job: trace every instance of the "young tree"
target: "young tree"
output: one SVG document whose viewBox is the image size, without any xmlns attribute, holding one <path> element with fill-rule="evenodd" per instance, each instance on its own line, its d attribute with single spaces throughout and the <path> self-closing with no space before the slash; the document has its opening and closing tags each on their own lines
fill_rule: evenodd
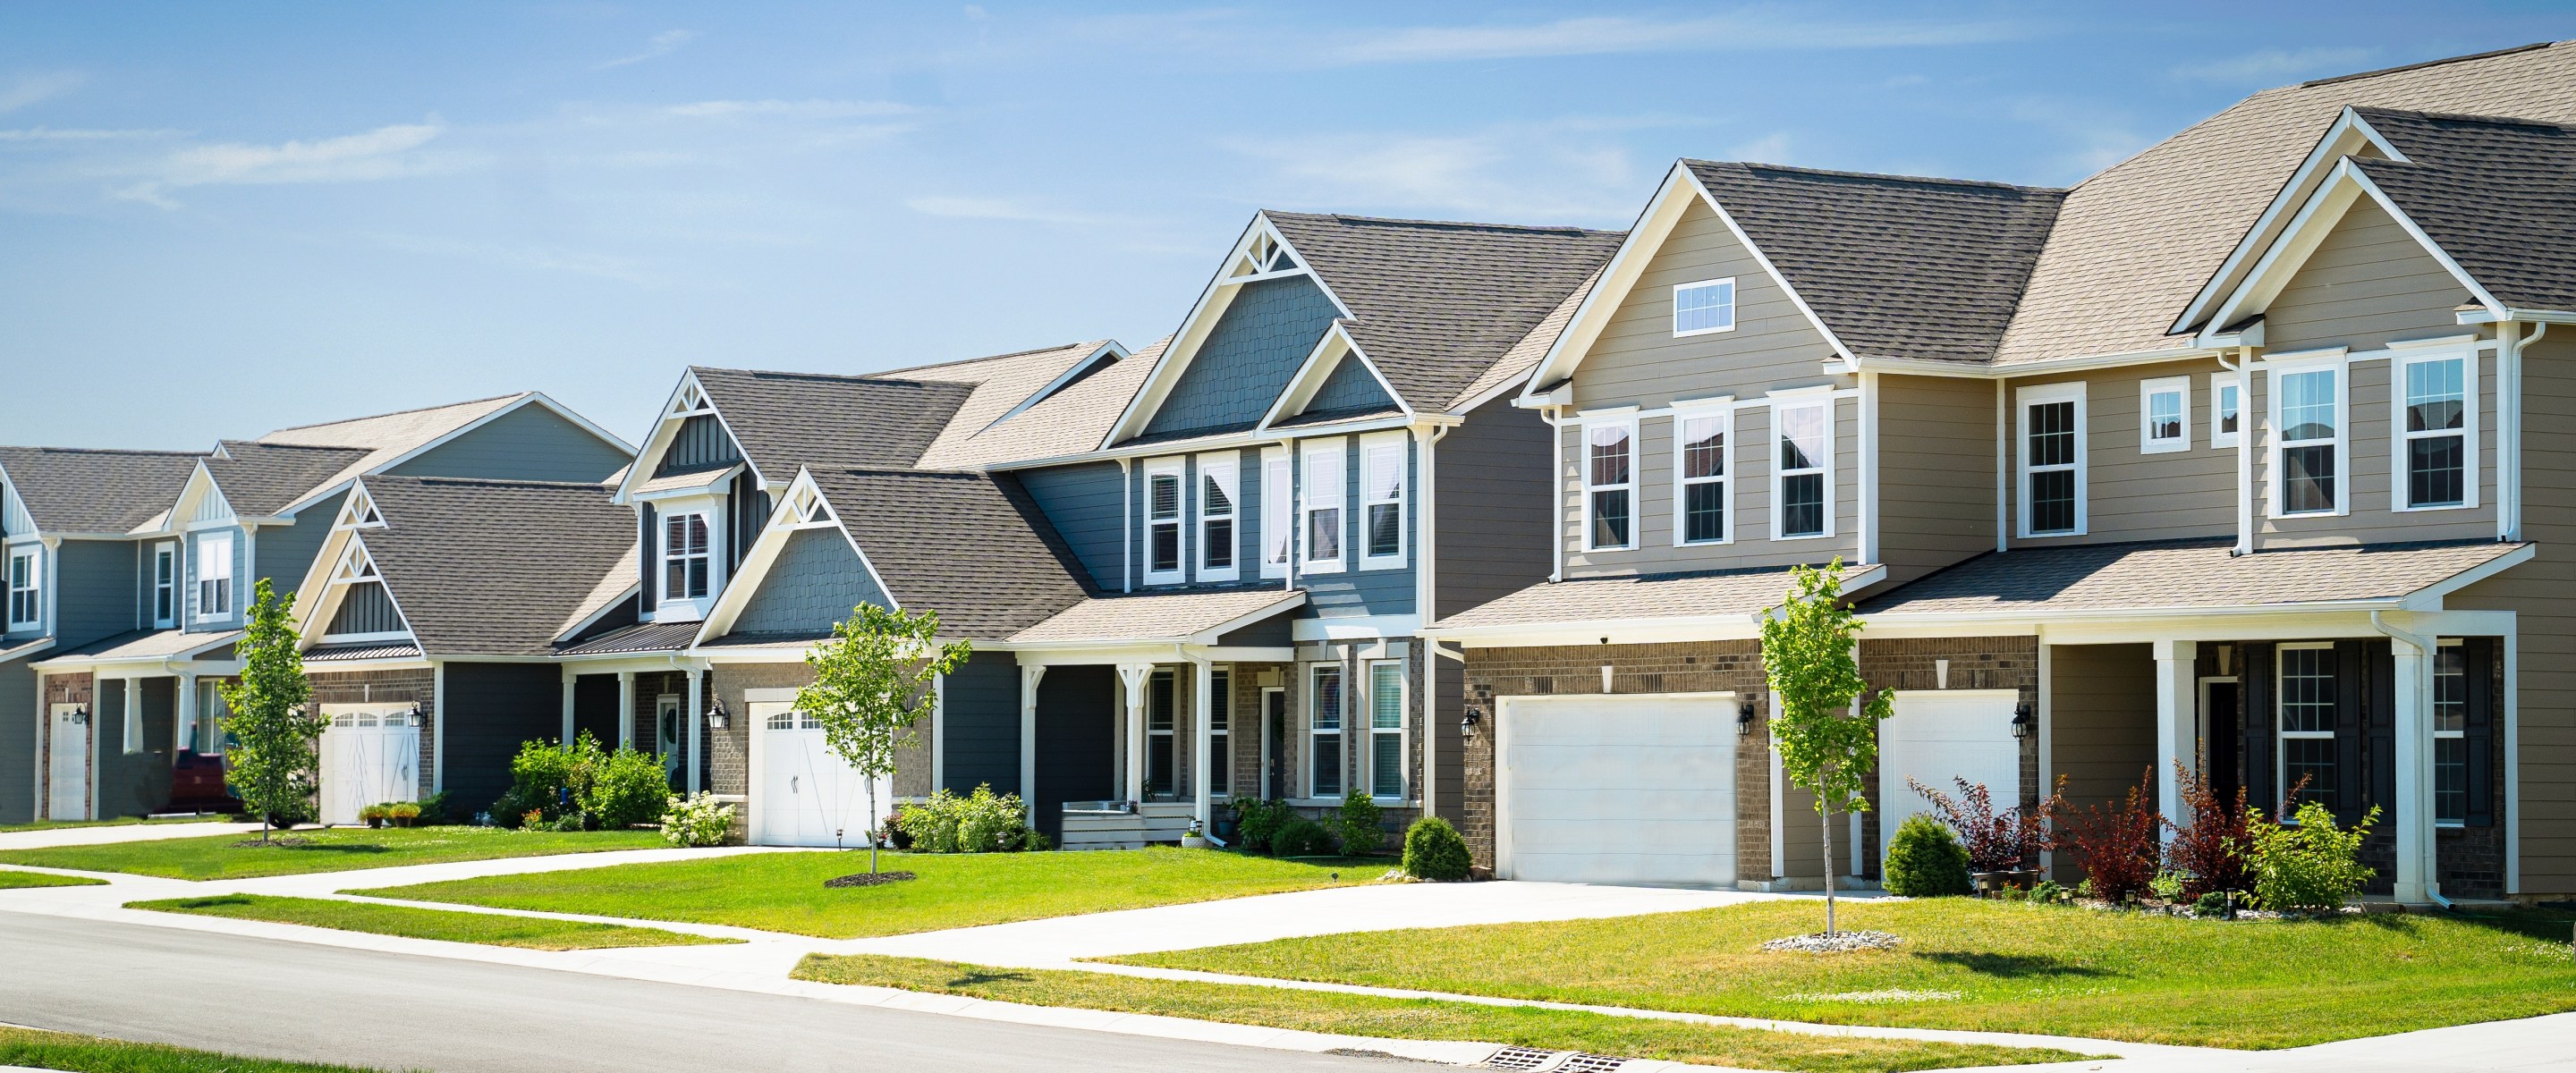
<svg viewBox="0 0 2576 1073">
<path fill-rule="evenodd" d="M 262 817 L 261 842 L 270 841 L 270 817 L 296 810 L 311 793 L 318 774 L 317 741 L 328 721 L 308 711 L 311 689 L 302 667 L 297 632 L 290 619 L 295 595 L 277 596 L 268 578 L 258 580 L 247 626 L 236 647 L 244 667 L 239 683 L 219 686 L 229 712 L 221 727 L 234 741 L 227 749 L 228 781 L 248 809 Z"/>
<path fill-rule="evenodd" d="M 797 692 L 795 707 L 821 724 L 828 748 L 868 781 L 871 872 L 875 873 L 882 815 L 876 797 L 876 782 L 894 771 L 896 752 L 913 739 L 913 727 L 935 704 L 935 681 L 969 656 L 969 641 L 937 642 L 939 621 L 935 610 L 914 615 L 863 603 L 835 627 L 833 638 L 814 647 L 805 658 L 816 678 Z"/>
<path fill-rule="evenodd" d="M 1858 669 L 1856 643 L 1862 624 L 1841 598 L 1843 571 L 1839 556 L 1823 569 L 1797 567 L 1785 602 L 1761 618 L 1761 649 L 1775 713 L 1768 726 L 1789 783 L 1813 793 L 1822 828 L 1828 936 L 1836 931 L 1831 813 L 1865 811 L 1870 807 L 1863 792 L 1877 753 L 1877 724 L 1892 715 L 1892 702 L 1885 691 L 1870 692 Z M 1865 697 L 1855 713 L 1854 699 Z"/>
</svg>

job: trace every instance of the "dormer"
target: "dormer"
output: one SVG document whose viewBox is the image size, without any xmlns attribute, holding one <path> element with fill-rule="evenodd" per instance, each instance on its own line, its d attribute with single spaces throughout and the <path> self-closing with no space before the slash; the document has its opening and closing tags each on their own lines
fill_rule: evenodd
<svg viewBox="0 0 2576 1073">
<path fill-rule="evenodd" d="M 765 483 L 693 370 L 684 375 L 663 408 L 661 419 L 618 491 L 617 499 L 636 509 L 642 620 L 647 621 L 691 621 L 702 619 L 714 605 L 738 560 L 742 534 L 766 514 Z"/>
</svg>

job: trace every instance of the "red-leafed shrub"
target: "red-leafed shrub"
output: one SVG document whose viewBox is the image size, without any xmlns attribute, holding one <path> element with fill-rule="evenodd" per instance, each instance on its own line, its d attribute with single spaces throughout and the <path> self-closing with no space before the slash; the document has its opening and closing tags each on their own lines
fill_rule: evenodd
<svg viewBox="0 0 2576 1073">
<path fill-rule="evenodd" d="M 2182 895 L 2188 901 L 2209 893 L 2231 891 L 2252 892 L 2255 880 L 2247 857 L 2250 851 L 2248 794 L 2241 786 L 2231 801 L 2221 798 L 2204 777 L 2176 760 L 2180 797 L 2192 822 L 2180 825 L 2167 817 L 2160 822 L 2172 835 L 2165 848 L 2166 867 L 2183 876 Z M 2293 797 L 2307 784 L 2304 777 L 2292 793 Z"/>
<path fill-rule="evenodd" d="M 2128 789 L 2124 803 L 2118 806 L 2097 805 L 2086 808 L 2061 827 L 2057 846 L 2072 849 L 2085 873 L 2093 896 L 2118 905 L 2148 891 L 2159 870 L 2161 817 L 2151 805 L 2153 769 L 2149 767 L 2139 785 Z"/>
<path fill-rule="evenodd" d="M 2016 806 L 1996 811 L 1988 787 L 1953 777 L 1960 791 L 1958 799 L 1908 777 L 1909 786 L 1931 804 L 1934 814 L 1955 832 L 1967 852 L 1971 872 L 1997 872 L 2021 869 L 2051 844 L 2047 824 L 2063 806 L 2063 776 L 2058 790 L 2028 809 Z"/>
</svg>

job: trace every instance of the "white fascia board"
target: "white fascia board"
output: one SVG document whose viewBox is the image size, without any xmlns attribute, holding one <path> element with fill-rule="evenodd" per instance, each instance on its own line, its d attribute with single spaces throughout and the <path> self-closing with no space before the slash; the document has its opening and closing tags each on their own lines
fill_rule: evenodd
<svg viewBox="0 0 2576 1073">
<path fill-rule="evenodd" d="M 1473 396 L 1460 400 L 1446 411 L 1451 415 L 1462 417 L 1504 395 L 1525 391 L 1537 369 L 1534 365 L 1530 370 L 1512 376 Z M 1515 406 L 1521 405 L 1521 400 L 1516 399 Z"/>
<path fill-rule="evenodd" d="M 2420 225 L 2358 167 L 2351 170 L 2352 179 L 2358 184 L 2467 290 L 2484 306 L 2500 315 L 2506 310 L 2506 306 L 2422 230 Z"/>
<path fill-rule="evenodd" d="M 2417 223 L 2348 158 L 2337 162 L 2274 242 L 2267 246 L 2258 261 L 2210 318 L 2211 328 L 2194 341 L 2209 345 L 2217 334 L 2215 329 L 2265 310 L 2360 198 L 2367 196 L 2392 218 L 2484 308 L 2501 319 L 2505 306 L 2420 228 Z"/>
<path fill-rule="evenodd" d="M 618 595 L 588 615 L 570 624 L 554 636 L 555 643 L 564 643 L 574 636 L 587 629 L 628 600 L 640 597 L 641 585 L 640 580 L 631 583 Z"/>
<path fill-rule="evenodd" d="M 1275 422 L 1301 413 L 1344 358 L 1356 358 L 1403 414 L 1409 416 L 1415 412 L 1347 332 L 1345 323 L 1336 320 L 1327 330 L 1256 426 L 1255 433 L 1269 432 Z"/>
<path fill-rule="evenodd" d="M 1308 601 L 1306 590 L 1290 590 L 1283 598 L 1262 607 L 1188 636 L 1175 639 L 1177 643 L 1197 645 L 1213 645 L 1225 634 L 1303 605 Z"/>
<path fill-rule="evenodd" d="M 810 523 L 794 515 L 789 506 L 800 493 L 810 491 L 832 518 L 827 527 L 836 530 L 862 562 L 871 580 L 897 611 L 901 603 L 865 551 L 838 520 L 837 511 L 815 484 L 809 470 L 801 468 L 784 493 L 777 498 L 771 514 L 742 561 L 732 573 L 714 605 L 708 611 L 688 646 L 691 651 L 708 639 L 725 636 L 762 583 L 791 535 L 798 530 L 826 527 L 826 523 Z"/>
<path fill-rule="evenodd" d="M 2207 318 L 2214 304 L 2232 291 L 2240 267 L 2274 243 L 2274 226 L 2308 199 L 2321 174 L 2366 147 L 2375 149 L 2391 160 L 2406 162 L 2408 158 L 2347 105 L 2226 258 L 2167 330 L 2169 335 L 2187 332 Z M 2213 321 L 2208 328 L 2222 328 L 2227 322 Z"/>
<path fill-rule="evenodd" d="M 2401 603 L 2404 611 L 2444 611 L 2443 602 L 2451 594 L 2536 558 L 2537 545 L 2525 544 L 2507 553 L 2438 582 L 2426 586 L 2404 597 Z"/>
<path fill-rule="evenodd" d="M 1839 338 L 1803 298 L 1792 284 L 1751 239 L 1712 193 L 1692 174 L 1692 185 L 1734 238 L 1738 241 L 1844 361 L 1846 372 L 1858 372 L 1858 358 Z"/>
<path fill-rule="evenodd" d="M 1150 415 L 1158 411 L 1168 392 L 1190 363 L 1241 284 L 1253 278 L 1276 278 L 1302 273 L 1308 275 L 1333 304 L 1342 318 L 1356 319 L 1350 308 L 1313 267 L 1311 261 L 1278 231 L 1265 212 L 1256 212 L 1190 309 L 1154 368 L 1103 437 L 1101 448 L 1137 434 Z M 1266 237 L 1288 251 L 1299 268 L 1294 272 L 1266 273 L 1259 277 L 1229 278 L 1227 274 L 1258 238 Z"/>
<path fill-rule="evenodd" d="M 1589 293 L 1529 375 L 1521 400 L 1529 404 L 1538 384 L 1553 384 L 1570 376 L 1679 221 L 1689 203 L 1688 196 L 1700 190 L 1686 163 L 1677 160 L 1652 198 L 1643 209 Z"/>
<path fill-rule="evenodd" d="M 2455 315 L 2457 323 L 2465 325 L 2498 323 L 2504 321 L 2543 324 L 2576 324 L 2576 311 L 2548 311 L 2507 308 L 2500 310 L 2480 308 L 2459 310 Z"/>
<path fill-rule="evenodd" d="M 328 623 L 320 608 L 330 578 L 346 560 L 353 546 L 363 549 L 363 543 L 358 530 L 342 529 L 327 533 L 295 591 L 296 630 L 300 640 L 307 645 L 317 642 L 321 631 Z"/>
</svg>

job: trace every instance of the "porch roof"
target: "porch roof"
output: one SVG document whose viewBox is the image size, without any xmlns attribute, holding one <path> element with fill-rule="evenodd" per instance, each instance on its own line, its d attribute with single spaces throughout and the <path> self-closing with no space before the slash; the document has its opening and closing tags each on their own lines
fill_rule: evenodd
<svg viewBox="0 0 2576 1073">
<path fill-rule="evenodd" d="M 557 655 L 573 656 L 675 651 L 688 647 L 702 625 L 699 621 L 680 622 L 649 622 L 626 625 L 559 649 Z"/>
<path fill-rule="evenodd" d="M 1791 566 L 1710 571 L 1613 576 L 1540 583 L 1436 622 L 1429 630 L 1442 635 L 1560 626 L 1575 627 L 1590 623 L 1635 623 L 1663 620 L 1726 618 L 1746 619 L 1782 602 L 1791 582 Z M 1845 589 L 1853 591 L 1884 577 L 1881 565 L 1846 566 Z"/>
<path fill-rule="evenodd" d="M 2400 601 L 2454 581 L 2462 584 L 2530 545 L 2489 541 L 2392 543 L 2281 549 L 2231 557 L 2232 539 L 2120 543 L 2020 549 L 1984 554 L 1861 602 L 1864 616 L 2028 615 L 2118 611 L 2241 610 Z"/>
<path fill-rule="evenodd" d="M 114 635 L 89 644 L 69 649 L 42 661 L 46 665 L 73 663 L 101 663 L 190 656 L 231 643 L 240 637 L 242 631 L 192 632 L 172 629 L 136 630 Z"/>
<path fill-rule="evenodd" d="M 1303 604 L 1307 598 L 1305 591 L 1263 587 L 1092 597 L 1010 637 L 1012 644 L 1142 642 L 1215 643 L 1213 636 Z"/>
<path fill-rule="evenodd" d="M 423 656 L 422 650 L 415 644 L 405 641 L 389 642 L 367 642 L 318 645 L 303 652 L 302 659 L 305 663 L 416 658 Z"/>
</svg>

